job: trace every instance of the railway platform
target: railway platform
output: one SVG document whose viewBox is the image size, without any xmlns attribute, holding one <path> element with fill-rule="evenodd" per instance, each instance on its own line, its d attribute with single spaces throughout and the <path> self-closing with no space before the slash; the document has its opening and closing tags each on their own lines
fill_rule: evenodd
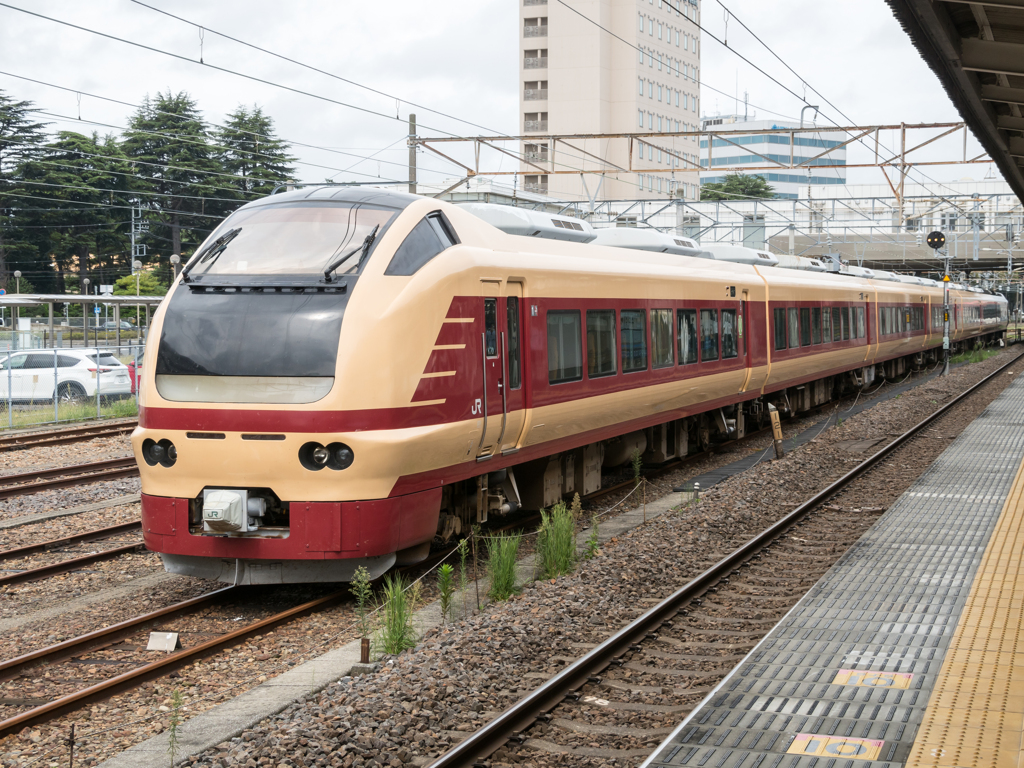
<svg viewBox="0 0 1024 768">
<path fill-rule="evenodd" d="M 925 768 L 1024 767 L 1024 377 L 1017 378 L 917 481 L 643 763 L 643 768 Z"/>
</svg>

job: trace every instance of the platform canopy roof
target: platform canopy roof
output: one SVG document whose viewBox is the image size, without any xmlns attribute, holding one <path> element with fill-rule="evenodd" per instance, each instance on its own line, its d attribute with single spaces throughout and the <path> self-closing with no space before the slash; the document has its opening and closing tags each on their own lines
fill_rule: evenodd
<svg viewBox="0 0 1024 768">
<path fill-rule="evenodd" d="M 164 300 L 165 296 L 104 295 L 57 294 L 6 294 L 0 296 L 0 306 L 35 306 L 52 303 L 95 304 L 118 304 L 124 306 L 132 306 L 141 305 L 156 306 Z"/>
<path fill-rule="evenodd" d="M 1024 203 L 1024 0 L 992 0 L 988 2 L 969 2 L 965 0 L 887 0 L 895 15 L 924 59 L 938 77 L 955 106 L 1020 200 Z"/>
</svg>

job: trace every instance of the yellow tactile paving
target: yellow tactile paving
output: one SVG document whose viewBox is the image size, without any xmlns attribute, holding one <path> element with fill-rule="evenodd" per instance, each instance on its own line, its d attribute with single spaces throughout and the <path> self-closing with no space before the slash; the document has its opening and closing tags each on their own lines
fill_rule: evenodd
<svg viewBox="0 0 1024 768">
<path fill-rule="evenodd" d="M 1024 467 L 1022 463 L 984 554 L 905 767 L 912 768 L 1024 768 L 1024 630 Z"/>
</svg>

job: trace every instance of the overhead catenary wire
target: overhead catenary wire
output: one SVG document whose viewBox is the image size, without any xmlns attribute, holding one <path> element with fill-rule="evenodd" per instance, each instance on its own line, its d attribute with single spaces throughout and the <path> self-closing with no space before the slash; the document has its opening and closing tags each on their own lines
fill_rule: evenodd
<svg viewBox="0 0 1024 768">
<path fill-rule="evenodd" d="M 851 124 L 855 124 L 854 120 L 847 115 L 827 98 L 817 89 L 812 86 L 798 73 L 773 49 L 758 36 L 720 0 L 716 0 L 726 13 L 739 24 L 759 43 L 791 72 L 805 86 L 817 94 L 844 119 Z M 707 35 L 767 77 L 777 83 L 777 81 L 761 68 L 755 65 L 739 53 L 735 48 L 728 45 L 709 32 L 697 22 L 681 12 L 670 3 L 669 7 L 678 14 L 687 19 Z M 952 192 L 957 193 L 951 187 L 929 176 L 915 166 L 910 172 L 915 172 L 928 181 Z M 806 97 L 798 95 L 786 86 L 782 87 L 808 105 Z M 819 113 L 836 127 L 840 126 L 835 120 L 823 113 Z M 887 152 L 895 154 L 895 151 L 886 145 L 879 143 Z M 862 136 L 855 141 L 869 149 Z M 959 210 L 964 211 L 957 204 L 943 198 L 947 202 Z"/>
<path fill-rule="evenodd" d="M 136 4 L 206 31 L 236 43 L 340 81 L 371 92 L 397 101 L 419 110 L 423 110 L 482 130 L 491 133 L 501 133 L 485 126 L 473 122 L 411 101 L 325 70 L 216 30 L 205 24 L 201 25 L 191 20 L 137 0 L 131 0 Z"/>
<path fill-rule="evenodd" d="M 345 107 L 349 107 L 393 121 L 406 122 L 400 118 L 354 105 L 324 96 L 214 65 L 202 64 L 194 59 L 86 27 L 12 5 L 8 3 L 0 2 L 0 7 L 4 7 L 48 21 L 156 53 L 210 68 L 267 85 Z M 457 138 L 455 134 L 420 123 L 419 127 Z M 556 165 L 582 173 L 586 172 L 583 168 L 572 166 L 556 161 Z M 634 187 L 639 187 L 638 183 L 622 179 L 624 183 Z M 574 158 L 586 163 L 584 156 L 569 155 Z M 74 117 L 65 117 L 70 121 L 75 121 Z M 513 154 L 522 155 L 521 152 L 513 151 Z M 388 183 L 402 183 L 395 180 Z"/>
<path fill-rule="evenodd" d="M 95 99 L 136 109 L 143 108 L 140 104 L 97 94 L 0 70 L 0 74 L 58 90 L 90 97 Z M 262 139 L 283 141 L 291 146 L 318 150 L 347 157 L 364 158 L 364 156 L 336 148 L 326 147 L 307 143 L 280 136 L 271 136 L 251 131 L 244 131 L 248 135 Z M 124 131 L 137 129 L 129 129 L 88 120 L 79 116 L 53 115 L 74 124 L 83 122 Z M 154 113 L 180 119 L 179 114 L 148 106 Z M 231 127 L 224 124 L 204 119 L 204 124 L 216 128 L 226 129 Z M 312 164 L 296 160 L 296 164 L 322 168 L 328 170 L 337 170 L 330 167 Z M 249 155 L 278 160 L 276 157 L 253 151 Z M 233 149 L 222 145 L 211 144 L 209 145 L 219 149 Z M 179 139 L 182 134 L 164 132 L 164 135 L 172 135 Z M 445 173 L 433 169 L 425 168 L 421 170 L 439 173 Z M 388 163 L 406 167 L 405 163 Z M 46 114 L 41 110 L 32 110 L 41 114 Z M 399 140 L 404 140 L 407 136 L 403 134 Z"/>
</svg>

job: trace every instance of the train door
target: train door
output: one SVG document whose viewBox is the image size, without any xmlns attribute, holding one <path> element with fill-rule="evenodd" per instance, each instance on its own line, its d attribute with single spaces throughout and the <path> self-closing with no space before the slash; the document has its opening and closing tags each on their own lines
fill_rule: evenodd
<svg viewBox="0 0 1024 768">
<path fill-rule="evenodd" d="M 749 388 L 752 372 L 750 338 L 751 334 L 750 329 L 747 325 L 750 317 L 749 304 L 749 291 L 744 289 L 740 306 L 740 314 L 737 324 L 737 331 L 739 338 L 739 350 L 745 370 L 744 378 L 739 391 L 744 393 Z"/>
<path fill-rule="evenodd" d="M 504 425 L 498 440 L 498 447 L 503 454 L 517 451 L 526 422 L 526 409 L 524 389 L 524 334 L 523 301 L 524 287 L 522 282 L 510 279 L 506 284 L 506 295 L 504 299 L 504 333 L 502 341 L 505 368 L 504 373 L 504 399 L 503 403 Z"/>
<path fill-rule="evenodd" d="M 505 400 L 504 383 L 504 352 L 502 342 L 504 325 L 499 307 L 501 303 L 501 281 L 483 281 L 483 312 L 484 326 L 481 335 L 480 362 L 483 371 L 481 395 L 475 406 L 474 412 L 482 421 L 480 442 L 477 453 L 478 459 L 494 455 L 506 419 L 503 404 Z"/>
</svg>

